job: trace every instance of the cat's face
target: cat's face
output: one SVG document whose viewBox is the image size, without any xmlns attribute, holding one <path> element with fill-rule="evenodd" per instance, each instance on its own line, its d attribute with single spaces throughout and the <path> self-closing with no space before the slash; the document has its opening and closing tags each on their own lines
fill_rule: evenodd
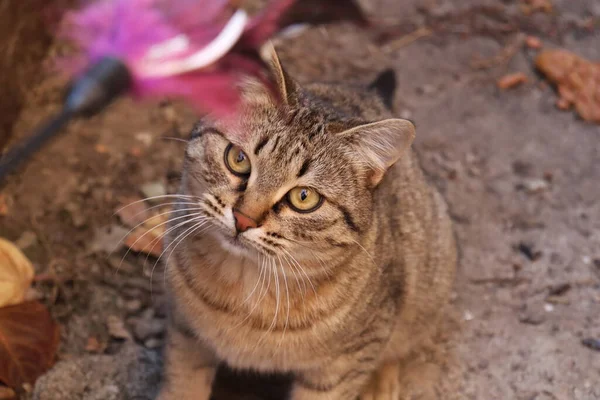
<svg viewBox="0 0 600 400">
<path fill-rule="evenodd" d="M 187 150 L 185 189 L 185 195 L 197 196 L 212 227 L 207 229 L 207 233 L 216 236 L 224 250 L 256 258 L 256 252 L 290 262 L 323 262 L 355 243 L 371 222 L 372 198 L 363 167 L 349 145 L 335 135 L 324 131 L 324 126 L 316 119 L 311 123 L 299 123 L 299 120 L 311 121 L 313 117 L 304 113 L 284 112 L 263 104 L 251 104 L 244 111 L 239 125 L 235 129 L 207 124 L 198 126 Z"/>
<path fill-rule="evenodd" d="M 196 201 L 209 226 L 204 231 L 216 238 L 223 250 L 254 259 L 260 254 L 282 266 L 297 269 L 298 262 L 306 268 L 326 268 L 328 260 L 343 253 L 360 242 L 361 235 L 369 229 L 372 218 L 372 194 L 387 168 L 393 164 L 410 145 L 414 133 L 412 124 L 407 121 L 391 119 L 373 123 L 354 123 L 352 128 L 340 127 L 339 123 L 333 124 L 322 103 L 311 104 L 307 97 L 300 103 L 276 105 L 267 93 L 254 88 L 247 96 L 237 123 L 201 123 L 195 129 L 187 149 L 184 170 L 183 193 Z M 284 97 L 290 94 L 289 88 L 283 88 Z"/>
</svg>

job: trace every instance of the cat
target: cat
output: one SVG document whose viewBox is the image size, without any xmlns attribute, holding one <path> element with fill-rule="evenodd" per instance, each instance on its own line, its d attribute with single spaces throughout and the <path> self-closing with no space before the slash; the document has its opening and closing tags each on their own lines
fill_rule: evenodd
<svg viewBox="0 0 600 400">
<path fill-rule="evenodd" d="M 256 82 L 245 85 L 238 124 L 204 120 L 195 127 L 186 150 L 179 200 L 172 217 L 165 246 L 172 249 L 166 269 L 170 309 L 164 377 L 159 400 L 208 400 L 218 364 L 224 362 L 233 368 L 294 374 L 290 400 L 398 400 L 399 361 L 433 330 L 451 291 L 457 259 L 455 241 L 446 205 L 440 194 L 428 184 L 411 147 L 416 132 L 413 123 L 393 117 L 389 109 L 395 78 L 389 70 L 367 87 L 346 84 L 314 83 L 301 86 L 285 72 L 274 49 L 268 58 L 278 91 L 269 91 Z"/>
</svg>

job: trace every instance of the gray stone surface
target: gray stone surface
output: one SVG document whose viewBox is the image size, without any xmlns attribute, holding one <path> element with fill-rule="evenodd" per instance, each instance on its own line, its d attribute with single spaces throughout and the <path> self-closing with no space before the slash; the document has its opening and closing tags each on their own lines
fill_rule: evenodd
<svg viewBox="0 0 600 400">
<path fill-rule="evenodd" d="M 148 350 L 132 343 L 125 343 L 117 353 L 112 355 L 86 355 L 57 363 L 48 373 L 38 380 L 33 395 L 33 400 L 149 400 L 153 399 L 157 391 L 161 375 L 161 361 L 157 352 Z"/>
</svg>

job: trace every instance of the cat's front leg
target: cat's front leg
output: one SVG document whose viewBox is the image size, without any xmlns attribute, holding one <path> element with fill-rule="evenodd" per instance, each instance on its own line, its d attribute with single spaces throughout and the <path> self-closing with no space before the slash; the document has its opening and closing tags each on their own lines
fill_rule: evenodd
<svg viewBox="0 0 600 400">
<path fill-rule="evenodd" d="M 190 332 L 172 325 L 169 330 L 167 339 L 162 389 L 156 400 L 209 400 L 218 362 L 214 353 L 206 347 Z"/>
<path fill-rule="evenodd" d="M 341 359 L 332 364 L 325 367 L 303 372 L 296 377 L 291 394 L 291 400 L 355 400 L 359 395 L 370 379 L 375 367 L 372 363 L 372 358 L 365 362 L 360 362 L 363 360 L 351 359 Z"/>
</svg>

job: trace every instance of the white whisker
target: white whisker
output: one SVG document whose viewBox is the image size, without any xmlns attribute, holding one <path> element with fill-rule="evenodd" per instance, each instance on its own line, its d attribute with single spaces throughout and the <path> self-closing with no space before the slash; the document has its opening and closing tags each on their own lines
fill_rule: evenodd
<svg viewBox="0 0 600 400">
<path fill-rule="evenodd" d="M 116 212 L 112 215 L 114 216 L 124 209 L 139 203 L 162 198 L 177 198 L 187 200 L 201 200 L 197 196 L 193 196 L 185 195 L 173 194 L 175 195 L 164 195 L 154 196 L 135 201 L 124 206 L 115 211 Z"/>
</svg>

